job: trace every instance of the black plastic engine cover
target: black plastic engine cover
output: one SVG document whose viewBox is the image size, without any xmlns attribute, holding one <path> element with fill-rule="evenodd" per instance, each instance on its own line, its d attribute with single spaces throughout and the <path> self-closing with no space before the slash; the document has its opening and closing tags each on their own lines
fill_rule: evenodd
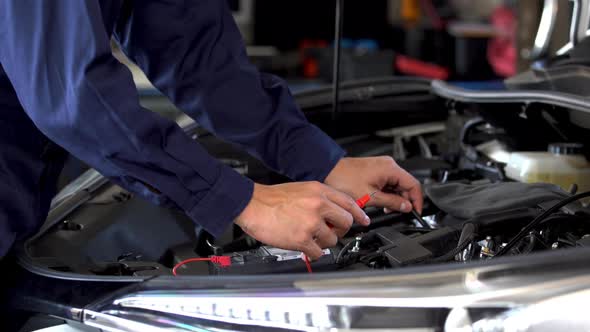
<svg viewBox="0 0 590 332">
<path fill-rule="evenodd" d="M 395 266 L 400 265 L 405 265 L 426 259 L 432 256 L 431 252 L 420 244 L 419 244 L 417 240 L 406 236 L 392 228 L 384 228 L 375 232 L 375 234 L 384 247 L 379 248 L 383 251 L 383 255 L 388 259 L 391 264 Z"/>
</svg>

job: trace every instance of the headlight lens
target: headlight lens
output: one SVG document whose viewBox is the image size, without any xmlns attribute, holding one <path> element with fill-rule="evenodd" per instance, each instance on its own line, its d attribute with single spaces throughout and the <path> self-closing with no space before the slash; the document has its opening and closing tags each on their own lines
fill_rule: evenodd
<svg viewBox="0 0 590 332">
<path fill-rule="evenodd" d="M 130 297 L 116 301 L 116 305 L 126 309 L 143 309 L 171 314 L 232 323 L 249 325 L 253 324 L 263 326 L 304 329 L 309 328 L 329 328 L 341 326 L 339 308 L 323 304 L 314 304 L 313 299 L 299 298 L 301 299 L 289 298 L 282 299 L 238 297 L 226 298 L 192 297 L 187 295 L 181 296 L 146 295 L 142 296 Z"/>
<path fill-rule="evenodd" d="M 149 317 L 154 324 L 167 320 L 181 322 L 174 326 L 192 326 L 200 329 L 220 331 L 285 330 L 308 331 L 373 331 L 377 329 L 392 331 L 449 331 L 453 332 L 484 331 L 545 331 L 544 326 L 551 326 L 553 330 L 571 330 L 568 320 L 590 331 L 588 315 L 583 312 L 590 293 L 590 279 L 584 274 L 578 275 L 555 269 L 551 279 L 548 273 L 515 277 L 487 269 L 468 269 L 415 275 L 387 276 L 298 282 L 291 288 L 270 288 L 258 289 L 242 287 L 236 289 L 144 291 L 118 298 L 93 309 L 98 312 L 134 321 Z"/>
</svg>

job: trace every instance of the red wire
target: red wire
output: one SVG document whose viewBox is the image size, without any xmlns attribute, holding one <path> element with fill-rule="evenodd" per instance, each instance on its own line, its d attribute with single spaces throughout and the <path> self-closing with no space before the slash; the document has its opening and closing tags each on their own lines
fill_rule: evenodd
<svg viewBox="0 0 590 332">
<path fill-rule="evenodd" d="M 194 262 L 209 261 L 213 260 L 210 258 L 190 258 L 192 259 L 187 259 L 180 262 L 173 267 L 172 272 L 174 276 L 177 276 L 177 269 L 181 267 L 186 264 Z"/>
<path fill-rule="evenodd" d="M 175 265 L 172 271 L 173 275 L 177 277 L 177 269 L 182 266 L 188 263 L 206 261 L 211 262 L 218 265 L 222 267 L 227 267 L 232 265 L 231 257 L 229 256 L 210 256 L 212 257 L 195 258 L 187 259 L 182 261 Z"/>
<path fill-rule="evenodd" d="M 311 274 L 313 273 L 310 261 L 307 255 L 303 254 L 304 260 L 308 273 Z"/>
</svg>

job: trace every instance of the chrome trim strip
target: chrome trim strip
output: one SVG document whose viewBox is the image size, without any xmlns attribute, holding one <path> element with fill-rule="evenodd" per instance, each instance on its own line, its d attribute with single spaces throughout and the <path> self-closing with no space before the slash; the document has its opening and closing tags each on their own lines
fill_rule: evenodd
<svg viewBox="0 0 590 332">
<path fill-rule="evenodd" d="M 496 104 L 515 103 L 523 103 L 527 104 L 534 103 L 544 103 L 571 109 L 590 114 L 590 99 L 560 92 L 527 90 L 519 91 L 480 91 L 463 89 L 442 81 L 432 81 L 432 89 L 434 93 L 444 98 L 457 100 L 465 102 L 492 103 Z"/>
<path fill-rule="evenodd" d="M 570 29 L 570 42 L 575 46 L 583 40 L 588 35 L 588 31 L 590 24 L 590 0 L 573 0 L 574 4 Z"/>
<path fill-rule="evenodd" d="M 529 55 L 528 58 L 535 60 L 538 59 L 547 53 L 552 35 L 554 31 L 556 22 L 559 5 L 558 4 L 558 0 L 544 0 L 542 15 L 534 43 L 534 46 Z"/>
</svg>

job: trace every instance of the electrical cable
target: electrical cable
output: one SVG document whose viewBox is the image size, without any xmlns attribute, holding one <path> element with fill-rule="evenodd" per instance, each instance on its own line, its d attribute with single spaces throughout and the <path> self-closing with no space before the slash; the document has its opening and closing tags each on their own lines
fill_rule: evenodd
<svg viewBox="0 0 590 332">
<path fill-rule="evenodd" d="M 304 254 L 303 256 L 306 267 L 309 274 L 313 274 L 312 267 L 311 268 L 311 263 L 307 255 Z"/>
<path fill-rule="evenodd" d="M 360 258 L 360 262 L 366 264 L 370 263 L 373 259 L 385 256 L 382 254 L 384 253 L 377 250 L 375 253 L 369 254 Z"/>
<path fill-rule="evenodd" d="M 475 238 L 475 233 L 476 229 L 474 224 L 468 223 L 463 226 L 462 231 L 459 238 L 457 247 L 451 251 L 441 256 L 435 258 L 429 261 L 430 263 L 437 262 L 444 262 L 449 260 L 453 258 L 458 254 L 462 252 L 470 243 L 472 243 Z"/>
<path fill-rule="evenodd" d="M 356 204 L 362 209 L 366 207 L 366 205 L 372 198 L 376 193 L 376 191 L 369 194 L 367 194 L 360 198 L 356 200 Z M 313 273 L 312 272 L 311 264 L 307 255 L 303 254 L 303 258 L 306 264 L 307 269 L 309 273 Z M 337 264 L 340 257 L 341 258 L 340 254 L 341 255 L 343 251 L 342 250 L 339 254 L 339 258 L 335 259 Z M 334 226 L 328 223 L 328 226 L 331 230 Z M 353 243 L 356 241 L 353 241 L 348 244 Z"/>
<path fill-rule="evenodd" d="M 505 254 L 510 250 L 532 231 L 536 227 L 545 219 L 563 207 L 573 202 L 580 200 L 584 198 L 590 197 L 590 192 L 586 192 L 571 196 L 561 201 L 542 213 L 520 231 L 513 239 L 508 242 L 506 246 L 499 250 L 494 257 L 501 256 Z"/>
<path fill-rule="evenodd" d="M 451 251 L 441 256 L 435 258 L 429 261 L 429 263 L 432 263 L 445 262 L 453 258 L 458 254 L 462 252 L 474 239 L 474 235 L 471 235 L 461 243 L 459 243 L 457 247 Z"/>
<path fill-rule="evenodd" d="M 333 111 L 332 116 L 334 121 L 339 111 L 340 78 L 341 58 L 341 54 L 342 44 L 341 46 L 343 27 L 343 18 L 344 0 L 336 0 L 336 7 L 335 34 L 334 56 L 333 73 Z"/>
<path fill-rule="evenodd" d="M 356 242 L 356 240 L 352 240 L 345 245 L 343 247 L 338 254 L 338 255 L 335 261 L 336 264 L 339 264 L 340 261 L 344 255 Z"/>
<path fill-rule="evenodd" d="M 384 257 L 385 252 L 389 250 L 398 246 L 397 242 L 392 244 L 389 244 L 381 247 L 377 249 L 374 253 L 369 254 L 365 256 L 360 259 L 361 262 L 367 263 L 376 258 L 383 257 Z"/>
<path fill-rule="evenodd" d="M 217 264 L 223 267 L 226 267 L 231 265 L 231 257 L 229 256 L 210 256 L 212 257 L 207 257 L 193 258 L 187 259 L 180 262 L 175 265 L 172 270 L 172 274 L 177 277 L 177 269 L 189 263 L 196 262 L 211 262 L 215 264 Z"/>
</svg>

